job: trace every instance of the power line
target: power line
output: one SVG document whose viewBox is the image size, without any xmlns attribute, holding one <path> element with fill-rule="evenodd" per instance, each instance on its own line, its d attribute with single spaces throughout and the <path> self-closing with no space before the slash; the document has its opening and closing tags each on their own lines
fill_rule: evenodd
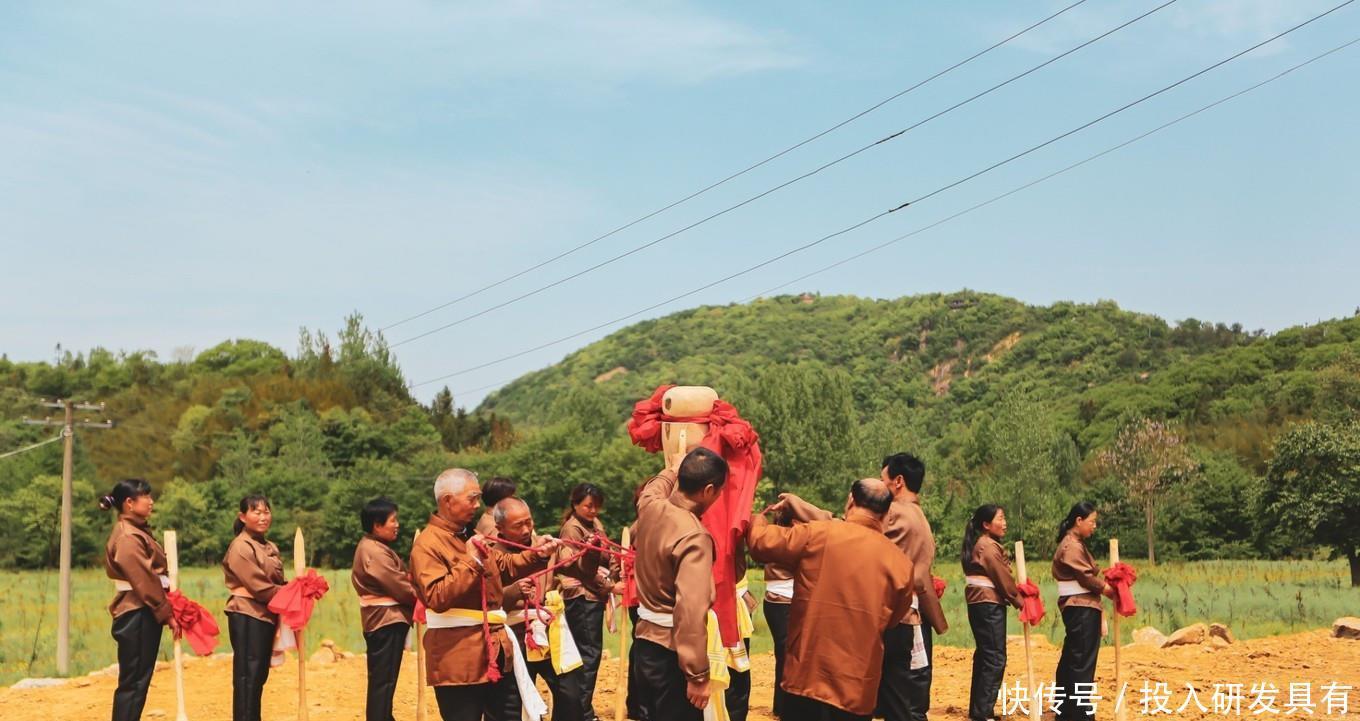
<svg viewBox="0 0 1360 721">
<path fill-rule="evenodd" d="M 649 219 L 681 205 L 827 135 L 875 111 L 893 101 L 977 59 L 1081 5 L 1088 0 L 1078 0 L 1073 3 L 1041 19 L 986 48 L 942 70 L 799 142 L 666 205 L 540 262 L 444 303 L 390 324 L 379 330 L 386 331 L 461 302 L 562 259 Z"/>
<path fill-rule="evenodd" d="M 395 348 L 446 330 L 534 296 L 635 254 L 817 174 L 874 148 L 892 141 L 921 126 L 981 98 L 1125 28 L 1179 1 L 1167 0 L 1161 4 L 1070 49 L 915 123 L 786 181 L 678 229 L 552 282 L 453 321 L 394 343 L 390 347 Z"/>
<path fill-rule="evenodd" d="M 767 265 L 873 222 L 909 204 L 888 211 L 884 211 L 845 228 L 789 250 L 717 280 L 655 304 L 601 324 L 513 354 L 414 384 L 412 388 L 458 376 L 520 357 L 630 319 L 700 292 L 751 272 Z M 1088 122 L 1003 161 L 948 185 L 945 189 L 954 187 L 981 174 L 1045 146 L 1145 101 L 1181 84 L 1289 34 L 1355 2 L 1355 0 L 1346 1 L 1285 30 L 1271 37 L 1213 64 L 1155 92 L 1147 95 L 1114 111 L 1104 114 L 1094 121 Z M 923 195 L 921 199 L 936 195 L 940 190 Z"/>
<path fill-rule="evenodd" d="M 18 455 L 61 440 L 64 438 L 60 434 L 52 438 L 32 444 L 31 445 L 8 452 L 0 454 L 0 459 L 2 459 Z"/>
</svg>

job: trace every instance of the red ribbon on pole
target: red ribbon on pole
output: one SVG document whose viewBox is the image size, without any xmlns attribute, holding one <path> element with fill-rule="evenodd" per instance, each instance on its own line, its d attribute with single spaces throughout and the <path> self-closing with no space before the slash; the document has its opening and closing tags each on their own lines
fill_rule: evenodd
<svg viewBox="0 0 1360 721">
<path fill-rule="evenodd" d="M 1017 585 L 1018 590 L 1022 598 L 1022 606 L 1020 612 L 1020 620 L 1025 624 L 1036 626 L 1042 621 L 1046 612 L 1037 586 L 1031 579 Z"/>
<path fill-rule="evenodd" d="M 424 625 L 428 625 L 426 611 L 426 606 L 418 598 L 415 603 L 413 614 L 413 618 L 415 622 Z"/>
<path fill-rule="evenodd" d="M 1132 567 L 1120 561 L 1104 571 L 1105 580 L 1114 588 L 1115 611 L 1123 617 L 1132 617 L 1137 610 L 1135 601 L 1131 589 L 1137 578 L 1137 573 Z"/>
<path fill-rule="evenodd" d="M 716 595 L 713 610 L 718 619 L 723 644 L 730 647 L 741 643 L 736 614 L 736 576 L 735 554 L 748 530 L 756 486 L 761 474 L 762 460 L 758 435 L 730 403 L 718 399 L 707 416 L 681 418 L 664 415 L 662 408 L 663 395 L 674 385 L 660 385 L 650 398 L 637 402 L 627 428 L 633 443 L 652 453 L 662 450 L 662 422 L 707 423 L 710 427 L 701 445 L 721 455 L 728 464 L 729 476 L 717 501 L 703 513 L 701 520 L 715 544 L 714 582 Z"/>
<path fill-rule="evenodd" d="M 217 646 L 220 629 L 210 612 L 204 607 L 175 590 L 167 594 L 172 607 L 172 614 L 180 629 L 175 638 L 186 638 L 195 654 L 199 656 L 211 655 Z"/>
<path fill-rule="evenodd" d="M 948 585 L 944 578 L 937 576 L 932 576 L 932 581 L 935 593 L 937 597 L 942 597 Z"/>
<path fill-rule="evenodd" d="M 281 621 L 294 631 L 302 630 L 309 621 L 314 609 L 315 602 L 324 596 L 329 589 L 328 582 L 313 569 L 308 569 L 306 573 L 295 578 L 278 591 L 270 601 L 268 607 L 270 611 L 279 615 Z"/>
</svg>

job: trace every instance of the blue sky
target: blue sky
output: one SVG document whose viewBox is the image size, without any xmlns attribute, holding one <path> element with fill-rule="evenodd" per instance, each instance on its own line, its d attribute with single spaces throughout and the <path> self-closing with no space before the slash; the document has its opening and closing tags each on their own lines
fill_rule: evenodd
<svg viewBox="0 0 1360 721">
<path fill-rule="evenodd" d="M 0 8 L 0 283 L 0 349 L 16 360 L 50 358 L 53 347 L 150 348 L 165 358 L 234 337 L 257 338 L 293 351 L 299 326 L 332 330 L 354 309 L 379 328 L 467 292 L 627 222 L 815 133 L 1062 7 L 1058 2 L 860 3 L 232 3 L 8 3 Z M 1271 329 L 1353 313 L 1360 256 L 1358 45 L 1101 160 L 790 289 L 884 297 L 972 288 L 1041 303 L 1106 299 L 1169 319 L 1192 317 Z M 933 190 L 1180 78 L 1336 4 L 1341 0 L 1180 0 L 1144 21 L 882 146 L 634 256 L 512 306 L 397 348 L 403 369 L 414 383 L 508 355 L 661 300 Z M 1160 4 L 1090 0 L 1048 25 L 765 167 L 528 276 L 386 333 L 395 342 L 485 308 L 676 229 L 906 126 Z M 1360 3 L 1078 135 L 831 242 L 647 315 L 744 298 L 1039 177 L 1360 35 Z M 464 404 L 476 403 L 486 386 L 551 363 L 610 328 L 447 381 Z M 426 399 L 439 384 L 415 389 Z"/>
</svg>

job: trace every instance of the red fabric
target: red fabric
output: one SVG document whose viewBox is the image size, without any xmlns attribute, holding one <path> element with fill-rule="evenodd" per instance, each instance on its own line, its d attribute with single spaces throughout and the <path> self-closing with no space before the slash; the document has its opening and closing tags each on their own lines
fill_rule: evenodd
<svg viewBox="0 0 1360 721">
<path fill-rule="evenodd" d="M 942 597 L 947 588 L 947 584 L 946 580 L 938 576 L 932 576 L 932 580 L 936 597 Z"/>
<path fill-rule="evenodd" d="M 624 584 L 624 589 L 621 601 L 624 608 L 636 608 L 639 604 L 636 581 L 634 571 L 635 555 L 630 551 L 623 555 L 621 560 Z"/>
<path fill-rule="evenodd" d="M 172 607 L 172 614 L 180 629 L 175 638 L 186 637 L 195 655 L 202 656 L 212 655 L 217 645 L 220 629 L 210 612 L 201 605 L 186 597 L 177 590 L 169 592 L 168 597 Z"/>
<path fill-rule="evenodd" d="M 709 429 L 701 445 L 721 455 L 729 465 L 729 475 L 718 499 L 702 516 L 702 522 L 715 542 L 714 580 L 716 597 L 714 606 L 724 646 L 733 646 L 741 642 L 737 624 L 736 600 L 736 553 L 742 552 L 742 543 L 748 528 L 756 486 L 761 474 L 762 462 L 758 435 L 731 404 L 718 399 L 707 416 L 680 418 L 667 417 L 662 411 L 662 397 L 673 385 L 661 385 L 650 398 L 636 402 L 628 430 L 633 443 L 652 453 L 662 450 L 661 427 L 662 422 L 709 423 Z"/>
<path fill-rule="evenodd" d="M 490 631 L 488 616 L 488 605 L 486 575 L 482 574 L 480 578 L 481 591 L 482 631 L 487 650 L 488 662 L 487 681 L 493 684 L 498 682 L 501 678 L 501 672 L 499 668 L 496 642 Z M 491 555 L 480 539 L 474 538 L 471 543 L 477 548 L 484 562 L 491 562 Z"/>
<path fill-rule="evenodd" d="M 330 589 L 325 579 L 313 569 L 308 569 L 306 573 L 290 581 L 273 596 L 268 605 L 270 611 L 280 615 L 280 620 L 296 632 L 304 628 L 312 615 L 315 603 Z"/>
<path fill-rule="evenodd" d="M 1028 580 L 1016 586 L 1022 598 L 1022 607 L 1020 613 L 1020 619 L 1024 625 L 1036 626 L 1042 621 L 1046 612 L 1041 598 L 1039 589 L 1033 581 Z"/>
<path fill-rule="evenodd" d="M 419 624 L 428 625 L 425 605 L 418 599 L 417 599 L 415 603 L 413 615 L 414 621 Z"/>
<path fill-rule="evenodd" d="M 1114 589 L 1115 610 L 1120 616 L 1131 617 L 1136 613 L 1137 609 L 1131 588 L 1137 578 L 1136 571 L 1130 566 L 1121 562 L 1104 571 L 1105 579 Z"/>
</svg>

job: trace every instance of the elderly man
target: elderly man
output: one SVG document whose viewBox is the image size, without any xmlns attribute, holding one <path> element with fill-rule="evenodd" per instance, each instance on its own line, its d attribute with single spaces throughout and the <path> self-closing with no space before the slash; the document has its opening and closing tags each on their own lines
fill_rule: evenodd
<svg viewBox="0 0 1360 721">
<path fill-rule="evenodd" d="M 433 687 L 443 721 L 516 721 L 522 706 L 541 713 L 543 702 L 531 685 L 518 646 L 505 629 L 506 615 L 502 605 L 505 585 L 545 567 L 547 559 L 559 548 L 555 539 L 529 550 L 512 553 L 502 552 L 478 535 L 464 541 L 465 530 L 473 522 L 480 505 L 481 491 L 476 474 L 463 469 L 448 469 L 439 475 L 433 487 L 438 509 L 413 545 L 410 564 L 416 597 L 427 607 L 428 630 L 423 641 L 428 662 L 427 683 Z M 516 676 L 524 678 L 523 689 Z"/>
<path fill-rule="evenodd" d="M 908 453 L 898 453 L 884 459 L 881 469 L 881 479 L 893 494 L 892 504 L 885 519 L 884 533 L 912 563 L 917 602 L 903 623 L 888 629 L 886 633 L 883 673 L 878 699 L 878 712 L 888 721 L 926 721 L 930 705 L 933 653 L 933 634 L 946 632 L 948 627 L 933 581 L 932 566 L 937 551 L 931 527 L 920 505 L 919 498 L 925 478 L 925 463 Z"/>
<path fill-rule="evenodd" d="M 778 503 L 753 517 L 748 539 L 751 557 L 760 562 L 775 563 L 792 570 L 793 586 L 785 654 L 783 719 L 803 721 L 838 721 L 842 719 L 868 719 L 874 710 L 884 650 L 883 631 L 901 621 L 910 609 L 912 594 L 912 565 L 882 533 L 882 521 L 891 503 L 891 495 L 880 479 L 864 479 L 853 483 L 843 520 L 815 520 L 785 528 L 768 523 L 763 514 L 775 511 L 792 513 L 794 517 L 813 518 L 819 516 L 798 497 L 786 494 Z"/>
<path fill-rule="evenodd" d="M 717 500 L 728 476 L 728 464 L 712 450 L 700 447 L 688 453 L 676 468 L 668 468 L 645 483 L 638 496 L 635 547 L 635 573 L 639 602 L 633 672 L 651 693 L 644 703 L 650 721 L 700 721 L 710 698 L 707 620 L 715 595 L 712 574 L 715 544 L 698 517 Z"/>
<path fill-rule="evenodd" d="M 565 658 L 554 658 L 550 648 L 549 655 L 539 660 L 526 660 L 530 679 L 544 678 L 552 697 L 552 721 L 583 721 L 583 707 L 578 677 L 582 672 L 579 658 L 574 658 L 575 664 L 570 670 L 564 667 L 560 674 L 557 669 L 567 665 Z M 542 608 L 554 579 L 546 573 L 533 580 L 523 579 L 506 588 L 503 601 L 508 617 L 508 624 L 520 644 L 520 651 L 528 659 L 527 635 L 531 631 L 525 612 L 532 613 L 534 608 Z M 546 542 L 549 537 L 537 535 L 534 531 L 534 523 L 529 506 L 518 497 L 507 497 L 497 503 L 491 512 L 496 530 L 496 547 L 512 554 L 517 548 L 500 544 L 499 539 L 523 546 L 535 546 Z M 557 623 L 564 623 L 565 619 L 559 619 Z"/>
</svg>

